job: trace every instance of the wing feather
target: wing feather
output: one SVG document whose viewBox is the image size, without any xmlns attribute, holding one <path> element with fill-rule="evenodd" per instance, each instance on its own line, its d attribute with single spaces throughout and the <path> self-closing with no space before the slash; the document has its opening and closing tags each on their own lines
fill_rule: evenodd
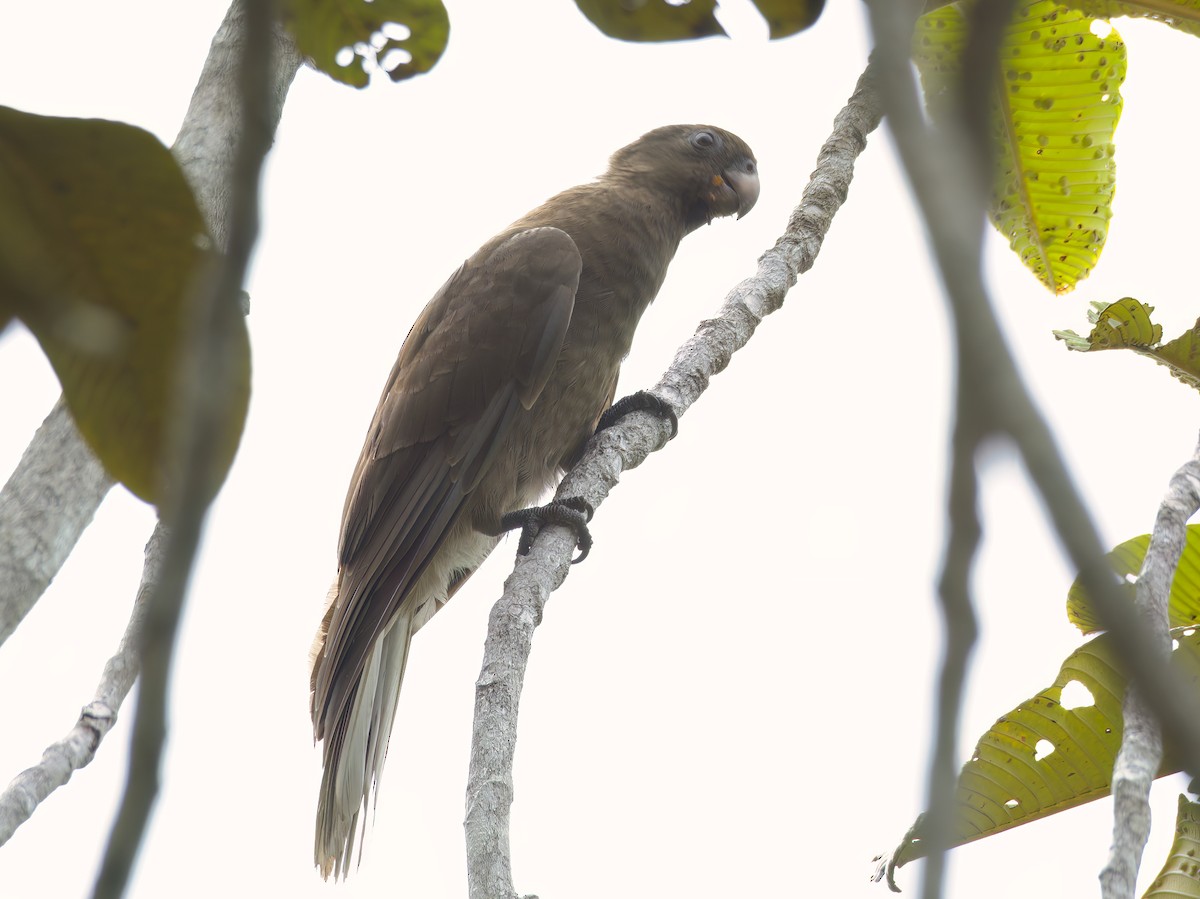
<svg viewBox="0 0 1200 899">
<path fill-rule="evenodd" d="M 313 671 L 313 714 L 317 735 L 334 731 L 346 712 L 372 646 L 403 604 L 462 513 L 467 499 L 493 465 L 518 414 L 537 400 L 557 360 L 571 316 L 582 264 L 578 248 L 563 230 L 547 227 L 503 232 L 465 262 L 434 296 L 410 331 L 386 385 L 353 476 L 343 516 L 338 597 L 328 616 L 328 629 Z"/>
</svg>

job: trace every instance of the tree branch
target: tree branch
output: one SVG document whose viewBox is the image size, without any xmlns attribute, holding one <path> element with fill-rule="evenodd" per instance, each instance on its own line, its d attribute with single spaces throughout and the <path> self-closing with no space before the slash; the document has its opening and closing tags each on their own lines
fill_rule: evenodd
<svg viewBox="0 0 1200 899">
<path fill-rule="evenodd" d="M 1097 532 L 1065 466 L 1048 427 L 1025 390 L 997 321 L 982 277 L 981 244 L 986 186 L 981 183 L 969 134 L 962 122 L 951 117 L 934 128 L 925 123 L 909 59 L 917 7 L 894 0 L 868 0 L 880 75 L 878 82 L 898 149 L 922 213 L 954 319 L 960 392 L 967 391 L 981 436 L 994 433 L 1009 437 L 1015 444 L 1053 524 L 1130 673 L 1131 680 L 1137 682 L 1180 751 L 1186 769 L 1200 772 L 1200 724 L 1185 697 L 1191 695 L 1175 672 L 1164 665 L 1159 651 L 1115 582 Z M 945 817 L 946 783 L 953 783 L 957 760 L 939 755 L 932 770 L 929 815 Z M 944 846 L 931 840 L 923 895 L 928 899 L 939 896 Z M 934 824 L 933 833 L 944 832 L 944 824 Z M 961 396 L 957 408 L 965 409 Z"/>
<path fill-rule="evenodd" d="M 97 748 L 114 724 L 122 704 L 136 679 L 139 668 L 138 652 L 142 627 L 151 584 L 156 580 L 162 557 L 162 541 L 156 528 L 146 546 L 143 578 L 136 597 L 131 616 L 117 652 L 106 664 L 92 701 L 84 707 L 76 724 L 66 736 L 46 749 L 40 763 L 19 773 L 0 795 L 0 847 L 30 817 L 38 805 L 56 789 L 68 782 L 74 771 L 86 766 L 94 759 Z"/>
<path fill-rule="evenodd" d="M 84 531 L 113 482 L 80 435 L 61 397 L 36 433 L 0 494 L 0 646 L 4 643 L 42 595 Z"/>
<path fill-rule="evenodd" d="M 1100 876 L 1103 899 L 1133 899 L 1141 858 L 1150 830 L 1149 790 L 1161 763 L 1163 751 L 1161 730 L 1149 704 L 1138 688 L 1131 686 L 1124 697 L 1122 743 L 1113 770 L 1114 826 L 1109 858 Z M 1196 447 L 1192 458 L 1174 474 L 1159 509 L 1137 584 L 1136 605 L 1164 664 L 1170 658 L 1171 650 L 1168 609 L 1170 588 L 1186 542 L 1186 523 L 1200 508 L 1200 445 Z"/>
<path fill-rule="evenodd" d="M 540 532 L 528 556 L 520 557 L 491 613 L 482 669 L 476 685 L 476 701 L 465 822 L 470 899 L 507 899 L 516 895 L 512 883 L 509 841 L 509 810 L 513 795 L 512 774 L 519 701 L 533 634 L 549 594 L 565 580 L 576 539 L 568 529 L 554 525 Z M 694 336 L 682 346 L 655 389 L 681 416 L 706 388 L 711 377 L 725 368 L 734 352 L 746 344 L 763 318 L 780 307 L 788 290 L 813 264 L 833 217 L 847 196 L 855 161 L 881 117 L 872 86 L 872 68 L 867 67 L 846 107 L 836 116 L 832 134 L 820 151 L 817 167 L 782 237 L 759 259 L 757 273 L 730 291 L 717 317 L 701 323 Z M 624 471 L 633 468 L 667 441 L 669 426 L 652 414 L 637 411 L 593 438 L 580 462 L 566 475 L 558 490 L 558 497 L 582 497 L 597 509 Z"/>
<path fill-rule="evenodd" d="M 0 645 L 4 642 L 39 599 L 72 550 L 113 483 L 76 428 L 61 398 L 33 437 L 16 469 L 0 492 Z M 235 39 L 227 17 L 216 37 L 172 150 L 192 189 L 217 248 L 228 247 L 231 166 L 240 122 L 233 80 L 236 55 L 228 42 Z M 273 135 L 286 95 L 300 62 L 291 41 L 280 31 L 274 37 L 276 71 L 272 73 L 270 105 L 265 118 Z"/>
<path fill-rule="evenodd" d="M 179 360 L 172 448 L 179 462 L 165 469 L 182 473 L 177 483 L 169 485 L 159 528 L 166 543 L 158 581 L 143 582 L 150 595 L 140 642 L 143 678 L 134 727 L 126 786 L 94 889 L 94 899 L 116 899 L 123 894 L 158 790 L 170 665 L 184 599 L 215 477 L 213 442 L 221 431 L 222 399 L 231 394 L 223 382 L 235 368 L 228 357 L 231 348 L 224 336 L 222 309 L 238 297 L 259 226 L 258 191 L 261 169 L 281 112 L 281 103 L 300 63 L 291 42 L 275 30 L 274 3 L 235 0 L 215 37 L 188 114 L 214 117 L 213 124 L 223 126 L 225 140 L 213 142 L 210 135 L 197 135 L 196 140 L 177 142 L 182 157 L 210 160 L 206 181 L 213 194 L 207 199 L 223 212 L 216 230 L 227 238 L 226 251 L 192 296 L 190 339 Z"/>
</svg>

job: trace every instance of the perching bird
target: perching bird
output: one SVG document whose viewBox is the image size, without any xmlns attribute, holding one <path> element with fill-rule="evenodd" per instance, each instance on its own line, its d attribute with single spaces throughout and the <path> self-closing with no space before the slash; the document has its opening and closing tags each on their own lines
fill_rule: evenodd
<svg viewBox="0 0 1200 899">
<path fill-rule="evenodd" d="M 656 129 L 615 153 L 600 179 L 560 193 L 484 244 L 440 288 L 413 325 L 389 376 L 353 475 L 344 508 L 336 580 L 314 646 L 310 697 L 315 736 L 323 742 L 324 769 L 316 821 L 315 862 L 324 877 L 344 875 L 349 866 L 358 820 L 381 776 L 411 638 L 456 591 L 499 542 L 500 535 L 532 517 L 526 512 L 576 458 L 614 398 L 620 363 L 629 351 L 638 320 L 658 292 L 682 237 L 715 218 L 749 212 L 759 193 L 756 161 L 750 148 L 736 135 L 711 126 L 679 125 Z"/>
</svg>

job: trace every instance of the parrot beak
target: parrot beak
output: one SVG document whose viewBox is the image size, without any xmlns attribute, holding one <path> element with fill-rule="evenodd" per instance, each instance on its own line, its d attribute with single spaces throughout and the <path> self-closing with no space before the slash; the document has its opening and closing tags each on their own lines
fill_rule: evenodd
<svg viewBox="0 0 1200 899">
<path fill-rule="evenodd" d="M 738 219 L 749 213 L 758 199 L 760 187 L 756 164 L 752 159 L 744 158 L 723 172 L 726 181 L 736 194 L 738 199 L 737 214 Z"/>
</svg>

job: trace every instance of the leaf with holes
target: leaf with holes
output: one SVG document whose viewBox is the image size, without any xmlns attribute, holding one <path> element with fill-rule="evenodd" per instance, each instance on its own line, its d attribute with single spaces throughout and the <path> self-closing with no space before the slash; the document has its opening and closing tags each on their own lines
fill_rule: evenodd
<svg viewBox="0 0 1200 899">
<path fill-rule="evenodd" d="M 1116 349 L 1129 349 L 1140 355 L 1148 357 L 1168 369 L 1171 375 L 1194 390 L 1200 390 L 1200 320 L 1190 329 L 1166 344 L 1162 344 L 1162 327 L 1149 319 L 1155 308 L 1130 297 L 1126 297 L 1111 304 L 1093 302 L 1087 318 L 1095 325 L 1086 337 L 1069 330 L 1055 330 L 1054 337 L 1065 342 L 1067 349 L 1082 352 Z"/>
<path fill-rule="evenodd" d="M 792 36 L 812 26 L 818 19 L 824 7 L 824 0 L 751 0 L 769 25 L 769 35 L 772 40 Z"/>
<path fill-rule="evenodd" d="M 283 0 L 281 14 L 298 47 L 317 68 L 336 80 L 360 88 L 367 86 L 371 69 L 378 65 L 396 82 L 430 71 L 442 56 L 449 40 L 449 17 L 441 0 Z"/>
<path fill-rule="evenodd" d="M 1190 801 L 1184 794 L 1178 797 L 1178 809 L 1174 840 L 1167 861 L 1145 894 L 1142 899 L 1180 899 L 1184 897 L 1200 897 L 1200 803 Z"/>
<path fill-rule="evenodd" d="M 991 106 L 995 164 L 989 215 L 1023 262 L 1048 288 L 1061 295 L 1087 276 L 1099 258 L 1107 236 L 1115 179 L 1113 135 L 1121 112 L 1120 88 L 1126 73 L 1126 48 L 1114 30 L 1104 39 L 1092 33 L 1094 19 L 1049 0 L 1019 6 L 1002 42 Z M 957 2 L 922 15 L 914 39 L 914 53 L 931 113 L 936 118 L 952 112 L 967 35 L 966 5 Z"/>
<path fill-rule="evenodd" d="M 158 503 L 167 476 L 169 428 L 173 418 L 175 364 L 187 340 L 187 302 L 209 254 L 208 236 L 188 184 L 170 152 L 149 132 L 117 122 L 36 116 L 0 106 L 0 319 L 15 314 L 34 333 L 59 377 L 67 404 L 82 435 L 110 474 L 143 499 Z M 249 397 L 249 343 L 237 296 L 221 312 L 231 367 L 213 399 L 224 412 L 224 429 L 218 440 L 217 487 L 231 463 L 241 435 Z"/>
<path fill-rule="evenodd" d="M 1081 11 L 1087 15 L 1106 20 L 1119 17 L 1144 18 L 1151 19 L 1193 36 L 1200 36 L 1200 0 L 1154 0 L 1150 2 L 1122 2 L 1118 0 L 1063 0 L 1064 5 Z"/>
<path fill-rule="evenodd" d="M 657 42 L 683 40 L 725 35 L 725 31 L 714 16 L 717 0 L 694 0 L 684 3 L 673 3 L 666 0 L 576 0 L 577 7 L 600 31 L 612 38 L 637 42 Z"/>
<path fill-rule="evenodd" d="M 1121 705 L 1127 683 L 1118 672 L 1117 655 L 1107 634 L 1087 642 L 1066 660 L 1053 684 L 1002 717 L 984 734 L 958 777 L 951 826 L 953 847 L 989 836 L 1107 796 L 1122 730 Z M 1191 627 L 1172 630 L 1175 648 L 1171 662 L 1194 691 L 1200 691 L 1200 630 Z M 893 854 L 889 870 L 925 856 L 931 848 L 925 817 L 920 816 Z M 1159 777 L 1181 770 L 1168 748 Z"/>
<path fill-rule="evenodd" d="M 1186 542 L 1171 587 L 1168 603 L 1169 623 L 1171 627 L 1197 626 L 1200 621 L 1200 525 L 1189 525 L 1186 529 Z M 1107 557 L 1114 572 L 1127 586 L 1132 602 L 1134 587 L 1132 581 L 1140 572 L 1151 537 L 1147 534 L 1123 542 L 1108 553 Z M 1085 634 L 1093 634 L 1102 630 L 1087 592 L 1078 578 L 1068 592 L 1067 611 L 1069 620 Z"/>
</svg>

